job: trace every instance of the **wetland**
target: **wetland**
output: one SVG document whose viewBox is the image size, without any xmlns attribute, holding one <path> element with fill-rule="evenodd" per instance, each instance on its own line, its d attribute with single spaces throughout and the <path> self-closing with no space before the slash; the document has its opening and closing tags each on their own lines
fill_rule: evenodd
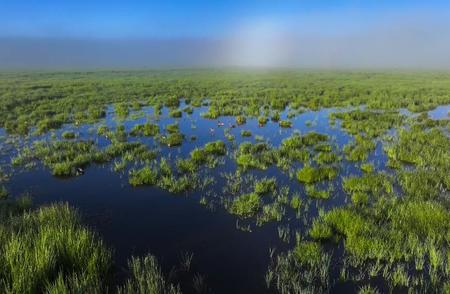
<svg viewBox="0 0 450 294">
<path fill-rule="evenodd" d="M 399 72 L 208 70 L 142 71 L 46 72 L 0 73 L 0 292 L 15 293 L 353 293 L 426 292 L 447 293 L 450 289 L 450 73 Z"/>
</svg>

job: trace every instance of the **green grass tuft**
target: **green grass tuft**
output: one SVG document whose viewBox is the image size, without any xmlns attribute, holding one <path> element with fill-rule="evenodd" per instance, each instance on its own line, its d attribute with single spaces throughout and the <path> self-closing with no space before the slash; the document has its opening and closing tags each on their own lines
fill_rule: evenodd
<svg viewBox="0 0 450 294">
<path fill-rule="evenodd" d="M 329 167 L 317 167 L 317 168 L 309 166 L 305 166 L 297 172 L 297 179 L 301 182 L 303 182 L 309 184 L 325 180 L 330 180 L 336 177 L 337 175 L 337 171 L 335 168 Z"/>
<path fill-rule="evenodd" d="M 262 202 L 258 194 L 254 193 L 250 193 L 248 194 L 244 194 L 234 199 L 230 208 L 230 210 L 232 213 L 237 215 L 243 218 L 247 218 L 255 216 L 257 212 L 261 209 L 262 203 Z"/>
</svg>

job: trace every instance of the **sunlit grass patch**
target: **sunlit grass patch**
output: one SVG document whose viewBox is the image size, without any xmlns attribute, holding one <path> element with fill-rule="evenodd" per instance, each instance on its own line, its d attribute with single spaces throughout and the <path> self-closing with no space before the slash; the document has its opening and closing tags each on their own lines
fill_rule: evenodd
<svg viewBox="0 0 450 294">
<path fill-rule="evenodd" d="M 245 124 L 246 122 L 246 117 L 244 116 L 239 115 L 241 116 L 236 116 L 236 123 L 239 125 Z"/>
<path fill-rule="evenodd" d="M 350 133 L 356 135 L 363 134 L 371 138 L 379 136 L 383 134 L 388 130 L 393 127 L 400 125 L 404 118 L 396 111 L 381 111 L 359 110 L 356 110 L 348 112 L 342 112 L 332 113 L 331 117 L 335 118 L 342 119 L 342 127 Z"/>
<path fill-rule="evenodd" d="M 130 170 L 129 177 L 129 183 L 134 186 L 147 185 L 154 185 L 157 183 L 158 177 L 158 172 L 153 169 L 152 168 L 147 166 L 137 170 Z"/>
<path fill-rule="evenodd" d="M 61 138 L 68 139 L 73 139 L 77 136 L 76 135 L 74 132 L 70 131 L 66 131 L 64 132 L 63 132 L 61 136 L 63 137 Z"/>
<path fill-rule="evenodd" d="M 365 164 L 361 164 L 361 170 L 366 173 L 372 173 L 374 170 L 374 165 L 371 163 L 363 163 Z"/>
<path fill-rule="evenodd" d="M 178 109 L 176 109 L 169 112 L 169 117 L 178 118 L 182 117 L 182 111 Z"/>
<path fill-rule="evenodd" d="M 239 166 L 245 170 L 251 168 L 263 169 L 267 169 L 270 165 L 274 163 L 274 158 L 273 151 L 270 146 L 266 143 L 259 143 L 253 144 L 249 142 L 245 142 L 240 145 L 238 150 L 236 154 L 236 161 Z"/>
<path fill-rule="evenodd" d="M 337 162 L 342 159 L 338 156 L 336 153 L 330 152 L 326 152 L 320 151 L 322 152 L 317 153 L 314 159 L 318 164 L 329 164 Z"/>
<path fill-rule="evenodd" d="M 379 197 L 383 195 L 390 194 L 393 192 L 393 179 L 389 176 L 385 174 L 381 173 L 375 174 L 371 173 L 369 174 L 365 174 L 360 177 L 353 176 L 344 178 L 343 181 L 343 189 L 348 193 L 369 193 L 375 197 Z"/>
<path fill-rule="evenodd" d="M 283 128 L 291 128 L 292 126 L 292 122 L 288 120 L 280 120 L 279 123 L 280 127 Z"/>
<path fill-rule="evenodd" d="M 266 274 L 266 283 L 269 287 L 273 283 L 276 289 L 281 293 L 318 293 L 327 292 L 330 286 L 330 268 L 331 256 L 322 249 L 319 243 L 308 241 L 297 240 L 295 248 L 287 253 L 278 255 L 272 262 Z"/>
<path fill-rule="evenodd" d="M 115 112 L 118 117 L 123 119 L 127 117 L 129 113 L 129 108 L 127 104 L 125 103 L 119 103 L 115 105 Z"/>
<path fill-rule="evenodd" d="M 399 286 L 410 287 L 420 289 L 421 285 L 410 285 L 408 281 L 423 274 L 430 275 L 433 286 L 441 289 L 446 285 L 442 282 L 448 278 L 449 272 L 441 272 L 448 268 L 444 257 L 448 255 L 448 249 L 442 246 L 450 237 L 450 213 L 441 205 L 433 202 L 419 201 L 408 201 L 396 199 L 388 201 L 382 199 L 375 205 L 376 209 L 370 210 L 362 210 L 348 207 L 344 208 L 336 208 L 327 213 L 314 222 L 313 228 L 318 236 L 322 236 L 322 231 L 327 231 L 327 236 L 330 229 L 335 237 L 343 237 L 346 252 L 349 256 L 353 266 L 357 267 L 364 263 L 376 262 L 380 264 L 379 272 L 389 271 L 389 275 L 385 276 L 388 283 L 394 287 Z M 414 265 L 414 271 L 406 270 Z"/>
<path fill-rule="evenodd" d="M 358 135 L 355 136 L 355 140 L 354 142 L 350 142 L 348 143 L 344 146 L 343 151 L 346 155 L 347 160 L 356 161 L 366 160 L 368 157 L 370 152 L 374 150 L 376 146 L 372 139 L 363 137 Z"/>
<path fill-rule="evenodd" d="M 160 137 L 160 141 L 161 143 L 170 147 L 180 146 L 183 142 L 184 138 L 184 135 L 178 132 L 172 132 L 174 133 L 170 133 L 166 136 L 162 136 Z"/>
<path fill-rule="evenodd" d="M 241 136 L 244 137 L 250 137 L 252 136 L 252 132 L 249 130 L 242 130 L 241 132 Z"/>
<path fill-rule="evenodd" d="M 260 180 L 258 180 L 255 182 L 254 191 L 256 193 L 259 195 L 263 195 L 269 193 L 274 193 L 277 187 L 276 180 L 275 178 L 264 178 Z"/>
<path fill-rule="evenodd" d="M 150 123 L 147 123 L 143 124 L 138 124 L 134 125 L 130 132 L 130 135 L 135 136 L 154 136 L 158 134 L 159 134 L 160 129 L 158 125 Z"/>
<path fill-rule="evenodd" d="M 297 179 L 301 182 L 303 182 L 309 184 L 325 180 L 330 180 L 336 177 L 338 173 L 336 169 L 332 167 L 319 167 L 305 166 L 297 172 Z"/>
<path fill-rule="evenodd" d="M 215 141 L 214 141 L 206 143 L 204 147 L 204 150 L 207 154 L 212 155 L 222 156 L 226 154 L 226 146 L 224 142 L 219 140 Z"/>
<path fill-rule="evenodd" d="M 320 199 L 325 200 L 330 198 L 331 194 L 332 193 L 328 190 L 320 190 L 316 188 L 313 184 L 309 184 L 305 186 L 305 190 L 308 197 L 316 199 Z"/>
<path fill-rule="evenodd" d="M 258 124 L 262 126 L 263 126 L 268 122 L 268 118 L 265 116 L 259 116 L 258 119 Z"/>
<path fill-rule="evenodd" d="M 230 210 L 232 213 L 244 218 L 248 218 L 256 215 L 257 212 L 261 209 L 262 203 L 262 202 L 258 194 L 254 193 L 250 193 L 248 194 L 244 194 L 234 199 L 231 205 Z"/>
</svg>

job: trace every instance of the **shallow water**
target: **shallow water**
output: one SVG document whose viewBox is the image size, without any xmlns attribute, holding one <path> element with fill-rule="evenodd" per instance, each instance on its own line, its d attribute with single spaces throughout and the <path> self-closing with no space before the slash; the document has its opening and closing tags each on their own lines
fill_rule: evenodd
<svg viewBox="0 0 450 294">
<path fill-rule="evenodd" d="M 436 120 L 439 119 L 450 119 L 450 105 L 441 105 L 432 110 L 428 112 L 429 117 Z"/>
<path fill-rule="evenodd" d="M 196 191 L 181 195 L 174 195 L 155 187 L 131 187 L 128 183 L 128 172 L 120 173 L 113 172 L 110 164 L 89 166 L 83 176 L 66 179 L 53 177 L 49 170 L 39 165 L 35 169 L 15 171 L 7 186 L 14 196 L 30 191 L 37 206 L 57 201 L 64 201 L 78 208 L 89 225 L 94 228 L 114 251 L 116 264 L 119 268 L 117 281 L 123 279 L 121 268 L 125 268 L 129 256 L 151 253 L 157 256 L 165 272 L 179 265 L 182 252 L 193 252 L 192 272 L 203 276 L 209 289 L 215 293 L 269 293 L 265 286 L 264 277 L 269 261 L 269 248 L 276 248 L 278 252 L 293 248 L 293 242 L 287 244 L 278 237 L 278 223 L 272 222 L 260 226 L 251 226 L 252 232 L 245 232 L 236 228 L 239 219 L 218 206 L 213 210 L 199 204 L 200 197 L 204 195 L 204 191 Z M 235 117 L 222 117 L 218 120 L 203 119 L 200 114 L 207 111 L 207 107 L 195 108 L 192 115 L 183 114 L 181 119 L 168 118 L 168 109 L 164 109 L 159 121 L 161 128 L 178 120 L 180 125 L 180 130 L 187 138 L 180 147 L 172 148 L 162 147 L 151 138 L 129 138 L 130 141 L 138 140 L 153 148 L 161 149 L 159 157 L 187 157 L 193 149 L 213 140 L 223 140 L 227 143 L 228 155 L 221 166 L 203 172 L 218 179 L 211 189 L 217 194 L 221 194 L 224 181 L 219 178 L 222 171 L 232 172 L 237 168 L 231 153 L 234 145 L 246 141 L 255 142 L 255 135 L 263 136 L 273 146 L 279 146 L 282 140 L 298 130 L 303 134 L 312 131 L 329 135 L 332 143 L 341 148 L 353 138 L 339 127 L 339 121 L 333 126 L 329 125 L 328 114 L 340 109 L 325 109 L 305 112 L 291 119 L 293 126 L 288 129 L 281 129 L 278 124 L 270 121 L 263 127 L 259 127 L 256 118 L 248 119 L 245 125 L 231 129 L 230 133 L 235 136 L 236 143 L 227 142 L 222 129 L 217 124 L 219 120 L 227 125 L 235 123 Z M 358 164 L 342 159 L 339 177 L 331 183 L 335 188 L 329 200 L 310 200 L 305 194 L 303 184 L 272 167 L 265 171 L 251 171 L 256 177 L 275 176 L 279 185 L 289 185 L 291 194 L 298 191 L 305 202 L 309 202 L 309 209 L 306 216 L 309 221 L 318 214 L 319 209 L 327 210 L 345 204 L 348 200 L 341 187 L 342 177 L 350 175 L 362 175 Z M 58 138 L 67 130 L 74 130 L 81 139 L 93 139 L 101 147 L 108 145 L 110 141 L 96 136 L 96 128 L 103 123 L 114 129 L 118 121 L 112 108 L 108 108 L 107 115 L 103 121 L 94 125 L 85 124 L 80 126 L 68 125 L 54 132 Z M 383 144 L 379 140 L 375 151 L 370 154 L 369 159 L 379 171 L 386 170 L 386 156 L 383 150 Z M 141 117 L 124 121 L 124 125 L 129 132 L 136 123 L 144 123 L 153 112 L 151 108 L 144 108 L 130 117 L 142 113 Z M 288 213 L 281 225 L 290 225 L 292 240 L 296 229 L 302 231 L 303 222 Z M 338 284 L 334 291 L 345 293 L 356 291 L 352 284 Z M 5 165 L 16 152 L 13 147 L 1 153 L 1 161 Z M 448 110 L 448 105 L 430 112 L 430 116 L 436 117 Z M 252 137 L 244 138 L 239 134 L 243 129 L 252 131 Z M 28 140 L 43 139 L 52 140 L 48 134 Z M 190 283 L 191 277 L 181 278 L 182 283 Z M 195 141 L 188 140 L 191 135 L 198 137 Z M 0 137 L 5 137 L 4 131 L 0 129 Z M 287 110 L 280 117 L 287 118 Z"/>
</svg>

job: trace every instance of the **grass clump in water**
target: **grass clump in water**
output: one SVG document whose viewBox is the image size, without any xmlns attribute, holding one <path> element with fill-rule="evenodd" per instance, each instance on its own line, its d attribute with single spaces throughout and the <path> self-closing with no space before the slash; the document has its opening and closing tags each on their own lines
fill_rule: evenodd
<svg viewBox="0 0 450 294">
<path fill-rule="evenodd" d="M 296 133 L 291 136 L 283 140 L 279 148 L 276 153 L 276 158 L 278 166 L 283 166 L 285 162 L 289 165 L 294 161 L 304 162 L 304 161 L 308 160 L 309 156 L 309 151 L 305 148 L 301 134 Z"/>
<path fill-rule="evenodd" d="M 294 250 L 294 254 L 296 259 L 301 263 L 307 264 L 311 264 L 311 265 L 320 263 L 321 261 L 322 253 L 323 255 L 322 250 L 319 243 L 305 241 L 303 242 L 299 242 L 296 246 Z"/>
<path fill-rule="evenodd" d="M 204 149 L 200 148 L 195 148 L 190 154 L 190 158 L 193 162 L 194 163 L 199 166 L 202 164 L 206 163 L 208 160 L 208 155 L 206 151 Z"/>
<path fill-rule="evenodd" d="M 258 194 L 258 195 L 262 195 L 275 192 L 276 188 L 277 188 L 276 179 L 274 178 L 263 178 L 263 179 L 256 181 L 254 187 L 254 192 Z"/>
<path fill-rule="evenodd" d="M 399 168 L 398 177 L 400 185 L 405 193 L 406 197 L 417 199 L 439 199 L 441 195 L 448 192 L 450 188 L 450 178 L 449 180 L 450 168 L 450 138 L 446 135 L 444 131 L 434 128 L 429 130 L 423 130 L 414 126 L 409 130 L 400 130 L 398 138 L 394 141 L 392 145 L 386 148 L 389 160 L 397 163 Z M 414 166 L 414 169 L 403 167 L 406 166 Z"/>
<path fill-rule="evenodd" d="M 380 294 L 379 290 L 377 288 L 370 285 L 365 285 L 358 290 L 358 294 Z"/>
<path fill-rule="evenodd" d="M 162 136 L 159 141 L 163 144 L 168 146 L 169 147 L 180 146 L 183 142 L 184 138 L 183 134 L 182 134 L 178 132 L 173 132 L 175 133 L 170 133 L 166 136 Z"/>
<path fill-rule="evenodd" d="M 257 193 L 251 193 L 247 194 L 244 194 L 234 199 L 232 203 L 230 208 L 230 212 L 239 216 L 243 218 L 249 218 L 255 216 L 261 208 L 262 204 L 260 197 Z"/>
<path fill-rule="evenodd" d="M 348 112 L 342 112 L 332 113 L 330 117 L 335 118 L 342 119 L 342 127 L 350 133 L 350 134 L 357 135 L 363 134 L 371 138 L 379 136 L 383 134 L 388 130 L 393 127 L 400 125 L 404 117 L 400 115 L 397 111 L 369 111 L 355 110 Z"/>
<path fill-rule="evenodd" d="M 328 140 L 328 135 L 322 134 L 315 132 L 309 132 L 303 136 L 302 139 L 303 144 L 307 146 L 313 146 L 319 144 L 317 143 L 322 143 Z"/>
<path fill-rule="evenodd" d="M 291 208 L 293 208 L 295 210 L 299 210 L 302 205 L 302 200 L 298 195 L 294 195 L 291 199 L 290 204 Z"/>
<path fill-rule="evenodd" d="M 280 120 L 279 123 L 280 127 L 283 128 L 291 128 L 292 126 L 292 122 L 288 120 Z"/>
<path fill-rule="evenodd" d="M 183 110 L 184 112 L 188 114 L 192 114 L 194 111 L 192 107 L 190 106 L 186 106 Z"/>
<path fill-rule="evenodd" d="M 264 126 L 268 121 L 268 118 L 265 116 L 259 116 L 258 119 L 258 123 L 260 126 Z"/>
<path fill-rule="evenodd" d="M 317 151 L 327 153 L 331 152 L 333 149 L 332 145 L 329 144 L 329 143 L 321 142 L 323 143 L 318 143 L 318 144 L 314 146 L 314 150 Z"/>
<path fill-rule="evenodd" d="M 445 256 L 449 256 L 448 248 L 442 245 L 450 239 L 450 213 L 440 204 L 430 201 L 414 201 L 396 198 L 389 200 L 385 198 L 380 198 L 373 207 L 362 209 L 355 207 L 336 208 L 320 216 L 318 222 L 323 226 L 329 226 L 335 238 L 344 238 L 345 253 L 349 258 L 351 265 L 361 271 L 360 277 L 367 277 L 375 275 L 382 276 L 390 287 L 407 287 L 411 290 L 422 291 L 441 289 L 445 286 L 444 281 L 449 278 L 448 266 L 445 260 Z M 408 282 L 424 275 L 430 276 L 430 284 L 412 284 Z"/>
<path fill-rule="evenodd" d="M 224 142 L 220 140 L 216 140 L 218 141 L 209 142 L 205 144 L 203 148 L 195 148 L 190 154 L 190 158 L 177 160 L 177 166 L 182 172 L 193 173 L 199 169 L 202 165 L 206 164 L 210 167 L 214 167 L 218 164 L 217 156 L 222 156 L 226 154 L 226 146 Z"/>
<path fill-rule="evenodd" d="M 112 137 L 112 133 L 110 129 L 107 126 L 103 125 L 102 125 L 97 128 L 97 135 L 102 136 L 108 137 Z"/>
<path fill-rule="evenodd" d="M 333 236 L 333 232 L 330 226 L 329 226 L 325 223 L 322 221 L 316 219 L 313 222 L 311 229 L 309 230 L 309 234 L 312 239 L 317 240 L 328 240 L 332 238 Z"/>
<path fill-rule="evenodd" d="M 211 105 L 206 113 L 202 113 L 202 115 L 204 118 L 211 119 L 216 119 L 220 116 L 220 112 L 218 108 L 216 106 L 212 105 Z"/>
<path fill-rule="evenodd" d="M 373 173 L 374 171 L 374 165 L 370 163 L 363 163 L 365 164 L 361 164 L 361 170 L 366 173 Z"/>
<path fill-rule="evenodd" d="M 330 152 L 324 152 L 322 151 L 318 153 L 317 154 L 314 158 L 315 161 L 319 164 L 329 164 L 337 162 L 341 159 L 336 153 Z"/>
<path fill-rule="evenodd" d="M 172 174 L 168 175 L 162 175 L 158 181 L 158 185 L 159 187 L 168 191 L 171 193 L 178 194 L 194 189 L 197 185 L 197 179 L 195 175 L 183 175 L 179 177 L 177 177 Z"/>
<path fill-rule="evenodd" d="M 130 135 L 135 136 L 154 136 L 158 134 L 159 134 L 160 129 L 158 125 L 150 123 L 147 123 L 143 124 L 138 124 L 134 126 L 130 132 Z"/>
<path fill-rule="evenodd" d="M 309 184 L 325 180 L 330 180 L 336 177 L 337 175 L 337 171 L 335 168 L 331 167 L 319 167 L 305 166 L 297 172 L 297 179 L 301 182 Z"/>
<path fill-rule="evenodd" d="M 151 255 L 140 258 L 134 257 L 129 261 L 129 267 L 131 271 L 131 278 L 128 279 L 124 285 L 118 288 L 118 294 L 133 294 L 137 293 L 142 294 L 146 293 L 159 294 L 181 294 L 179 287 L 167 282 L 155 257 Z"/>
<path fill-rule="evenodd" d="M 237 116 L 236 117 L 236 122 L 238 125 L 242 125 L 246 123 L 246 117 L 241 115 Z"/>
<path fill-rule="evenodd" d="M 112 142 L 117 142 L 115 143 L 122 142 L 126 142 L 127 140 L 128 135 L 127 133 L 124 125 L 118 125 L 114 133 L 111 133 L 111 137 L 110 138 Z"/>
<path fill-rule="evenodd" d="M 77 136 L 76 135 L 74 132 L 70 131 L 66 131 L 62 133 L 62 138 L 67 139 L 73 139 Z"/>
<path fill-rule="evenodd" d="M 36 142 L 33 146 L 34 150 L 33 158 L 41 159 L 45 165 L 51 168 L 53 176 L 72 176 L 77 174 L 77 168 L 83 168 L 90 164 L 94 160 L 94 156 L 96 152 L 96 149 L 92 141 L 55 141 L 51 143 L 41 142 Z"/>
<path fill-rule="evenodd" d="M 176 122 L 174 122 L 174 123 L 166 125 L 166 129 L 168 133 L 178 133 L 179 131 L 179 124 Z"/>
<path fill-rule="evenodd" d="M 111 161 L 118 156 L 125 155 L 137 160 L 150 160 L 156 158 L 156 152 L 152 150 L 148 150 L 144 144 L 136 142 L 120 142 L 114 141 L 104 149 L 100 150 L 95 146 L 93 141 L 54 141 L 50 142 L 40 141 L 34 141 L 32 148 L 25 148 L 18 158 L 13 159 L 13 163 L 19 165 L 26 164 L 31 162 L 40 161 L 47 167 L 51 169 L 53 175 L 58 176 L 73 176 L 83 174 L 86 167 L 93 163 L 105 163 Z"/>
<path fill-rule="evenodd" d="M 9 193 L 5 186 L 0 186 L 0 202 L 1 200 L 5 200 L 9 197 Z"/>
<path fill-rule="evenodd" d="M 305 186 L 306 195 L 307 193 L 308 197 L 310 197 L 316 199 L 320 199 L 325 200 L 330 198 L 331 194 L 329 190 L 318 190 L 313 184 L 309 184 Z"/>
<path fill-rule="evenodd" d="M 151 168 L 147 166 L 137 170 L 130 170 L 129 175 L 129 182 L 132 186 L 149 185 L 154 185 L 157 183 L 158 179 L 158 172 Z"/>
<path fill-rule="evenodd" d="M 222 156 L 226 154 L 226 146 L 224 142 L 220 140 L 215 141 L 206 143 L 204 147 L 204 151 L 209 155 L 211 155 Z"/>
<path fill-rule="evenodd" d="M 66 119 L 64 114 L 59 114 L 61 115 L 56 115 L 52 117 L 47 117 L 37 122 L 35 134 L 38 135 L 43 134 L 51 130 L 55 130 L 60 128 L 63 124 L 65 119 Z M 25 133 L 25 130 L 20 131 Z M 25 129 L 27 127 L 21 127 Z"/>
<path fill-rule="evenodd" d="M 440 130 L 435 128 L 428 131 L 424 131 L 418 128 L 414 128 L 410 130 L 400 130 L 396 144 L 386 148 L 389 158 L 398 161 L 409 164 L 413 164 L 422 167 L 428 167 L 432 166 L 439 167 L 444 167 L 448 165 L 450 158 L 448 151 L 450 147 L 450 139 Z"/>
<path fill-rule="evenodd" d="M 323 293 L 329 291 L 330 277 L 329 279 L 331 256 L 322 249 L 319 243 L 315 242 L 297 240 L 297 244 L 293 250 L 279 255 L 272 261 L 270 266 L 266 275 L 266 282 L 268 287 L 273 283 L 279 293 Z"/>
<path fill-rule="evenodd" d="M 116 114 L 119 118 L 123 119 L 127 117 L 129 113 L 129 108 L 127 104 L 125 103 L 119 103 L 115 105 L 115 112 Z"/>
<path fill-rule="evenodd" d="M 178 109 L 176 109 L 169 112 L 169 117 L 177 118 L 181 118 L 182 116 L 182 111 Z"/>
<path fill-rule="evenodd" d="M 171 193 L 177 194 L 191 190 L 197 187 L 198 183 L 198 179 L 195 173 L 181 175 L 175 175 L 168 161 L 164 158 L 162 158 L 159 164 L 159 178 L 157 184 L 157 186 L 170 192 Z"/>
<path fill-rule="evenodd" d="M 179 107 L 180 103 L 180 99 L 175 95 L 170 95 L 163 100 L 164 106 L 171 108 L 175 108 Z"/>
<path fill-rule="evenodd" d="M 0 201 L 3 200 L 7 199 L 9 195 L 8 191 L 7 191 L 6 187 L 2 186 L 0 186 Z"/>
<path fill-rule="evenodd" d="M 369 201 L 369 195 L 368 197 L 367 193 L 361 192 L 355 192 L 351 195 L 351 199 L 352 203 L 358 206 L 362 206 L 366 205 Z"/>
<path fill-rule="evenodd" d="M 370 152 L 374 150 L 376 146 L 372 139 L 356 135 L 355 137 L 355 141 L 349 143 L 344 146 L 343 151 L 346 155 L 346 158 L 351 161 L 358 161 L 365 160 L 367 159 Z"/>
<path fill-rule="evenodd" d="M 182 173 L 188 173 L 192 174 L 196 172 L 199 168 L 202 163 L 194 161 L 192 158 L 182 159 L 180 158 L 176 160 L 176 166 L 179 172 L 180 171 Z"/>
<path fill-rule="evenodd" d="M 275 111 L 272 115 L 271 120 L 274 122 L 278 122 L 280 119 L 280 113 L 277 111 Z"/>
<path fill-rule="evenodd" d="M 236 154 L 236 161 L 239 166 L 245 170 L 251 168 L 263 169 L 267 169 L 270 165 L 274 163 L 274 158 L 273 151 L 267 143 L 261 143 L 253 144 L 249 142 L 242 142 Z"/>
<path fill-rule="evenodd" d="M 244 137 L 250 137 L 252 136 L 252 132 L 249 130 L 242 130 L 241 132 L 241 136 Z"/>
<path fill-rule="evenodd" d="M 344 191 L 351 194 L 356 193 L 367 193 L 376 197 L 380 197 L 384 195 L 390 195 L 393 191 L 393 179 L 389 176 L 385 174 L 381 173 L 376 174 L 372 173 L 370 174 L 365 174 L 360 177 L 352 176 L 344 178 L 342 184 Z"/>
<path fill-rule="evenodd" d="M 261 225 L 265 223 L 273 221 L 277 221 L 280 222 L 285 214 L 285 209 L 283 205 L 281 203 L 277 202 L 273 202 L 265 205 L 263 205 L 261 213 L 258 215 L 256 221 L 257 225 Z M 284 236 L 285 240 L 288 239 L 289 233 L 284 232 L 280 233 Z"/>
</svg>

